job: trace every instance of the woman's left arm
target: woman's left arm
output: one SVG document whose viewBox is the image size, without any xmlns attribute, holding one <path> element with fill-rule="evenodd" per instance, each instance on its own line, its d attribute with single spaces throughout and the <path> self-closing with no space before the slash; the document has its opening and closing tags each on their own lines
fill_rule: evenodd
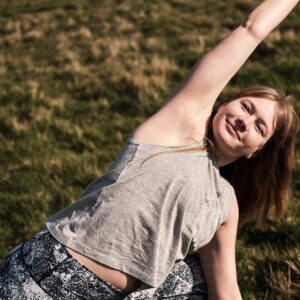
<svg viewBox="0 0 300 300">
<path fill-rule="evenodd" d="M 235 247 L 238 219 L 238 206 L 236 197 L 234 197 L 227 220 L 222 224 L 211 241 L 204 247 L 198 250 L 207 283 L 208 293 L 208 299 L 221 300 L 238 300 L 242 299 L 237 282 L 235 258 Z"/>
</svg>

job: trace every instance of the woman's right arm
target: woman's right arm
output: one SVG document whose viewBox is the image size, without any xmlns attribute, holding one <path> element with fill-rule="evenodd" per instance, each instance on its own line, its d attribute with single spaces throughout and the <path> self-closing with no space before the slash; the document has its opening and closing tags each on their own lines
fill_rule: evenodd
<svg viewBox="0 0 300 300">
<path fill-rule="evenodd" d="M 300 0 L 264 0 L 248 17 L 245 22 L 231 33 L 198 61 L 177 89 L 173 92 L 164 106 L 154 115 L 139 127 L 135 133 L 135 137 L 146 142 L 160 144 L 164 142 L 175 145 L 183 141 L 177 138 L 180 136 L 190 134 L 188 138 L 199 140 L 205 136 L 206 122 L 210 115 L 215 101 L 225 86 L 267 34 L 281 22 L 289 13 L 298 2 Z"/>
<path fill-rule="evenodd" d="M 300 0 L 264 0 L 257 8 L 253 10 L 244 22 L 216 46 L 198 61 L 194 67 L 177 89 L 169 98 L 174 101 L 187 102 L 193 102 L 201 107 L 207 105 L 211 107 L 221 91 L 250 55 L 258 45 L 289 13 Z"/>
</svg>

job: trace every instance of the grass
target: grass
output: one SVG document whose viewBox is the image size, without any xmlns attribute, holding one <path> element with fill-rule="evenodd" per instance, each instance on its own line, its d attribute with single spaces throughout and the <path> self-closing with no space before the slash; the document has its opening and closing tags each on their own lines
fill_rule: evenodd
<svg viewBox="0 0 300 300">
<path fill-rule="evenodd" d="M 170 93 L 181 81 L 198 58 L 243 21 L 247 13 L 259 2 L 255 0 L 217 1 L 168 0 L 164 1 L 71 0 L 11 0 L 0 3 L 0 228 L 0 255 L 1 259 L 15 246 L 29 238 L 43 228 L 43 220 L 77 199 L 87 184 L 104 172 L 112 162 L 133 129 L 160 107 Z M 244 299 L 296 299 L 300 289 L 299 235 L 300 161 L 300 140 L 298 135 L 296 143 L 296 159 L 293 174 L 292 195 L 287 213 L 279 222 L 269 221 L 264 228 L 257 228 L 253 222 L 248 224 L 238 233 L 237 252 L 237 267 L 239 282 Z M 285 89 L 300 99 L 300 56 L 299 24 L 300 10 L 299 4 L 289 17 L 262 43 L 219 98 L 228 98 L 241 88 L 257 83 Z M 300 112 L 299 100 L 295 107 Z"/>
</svg>

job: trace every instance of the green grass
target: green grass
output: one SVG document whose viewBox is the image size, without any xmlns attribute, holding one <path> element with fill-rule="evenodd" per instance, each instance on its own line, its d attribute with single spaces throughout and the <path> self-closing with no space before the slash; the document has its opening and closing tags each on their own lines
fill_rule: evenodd
<svg viewBox="0 0 300 300">
<path fill-rule="evenodd" d="M 91 1 L 85 0 L 12 0 L 0 2 L 0 221 L 0 255 L 1 259 L 15 246 L 29 238 L 43 228 L 43 220 L 77 199 L 87 184 L 104 172 L 112 162 L 132 130 L 160 107 L 170 93 L 180 82 L 197 59 L 243 21 L 247 13 L 259 2 L 255 0 L 222 1 L 212 0 L 205 1 L 179 0 L 154 1 L 112 0 Z M 296 299 L 300 286 L 299 237 L 300 161 L 300 140 L 299 135 L 296 142 L 296 160 L 293 172 L 292 196 L 286 215 L 278 222 L 269 221 L 264 228 L 257 228 L 254 223 L 249 223 L 238 233 L 237 252 L 237 267 L 239 283 L 244 299 Z M 300 99 L 300 49 L 299 28 L 300 9 L 299 4 L 289 17 L 262 43 L 219 98 L 228 98 L 241 88 L 254 84 L 263 84 L 285 89 Z M 299 99 L 295 107 L 300 112 Z"/>
</svg>

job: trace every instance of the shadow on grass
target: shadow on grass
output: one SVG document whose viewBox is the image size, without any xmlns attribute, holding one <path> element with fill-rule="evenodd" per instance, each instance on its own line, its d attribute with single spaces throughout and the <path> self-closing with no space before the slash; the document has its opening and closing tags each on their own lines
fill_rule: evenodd
<svg viewBox="0 0 300 300">
<path fill-rule="evenodd" d="M 239 235 L 243 240 L 246 246 L 259 246 L 264 247 L 266 242 L 270 243 L 273 247 L 278 249 L 283 250 L 287 248 L 296 247 L 298 242 L 300 239 L 299 224 L 294 223 L 290 223 L 283 221 L 277 223 L 270 221 L 263 228 L 255 227 L 255 223 L 248 223 L 240 230 Z"/>
</svg>

